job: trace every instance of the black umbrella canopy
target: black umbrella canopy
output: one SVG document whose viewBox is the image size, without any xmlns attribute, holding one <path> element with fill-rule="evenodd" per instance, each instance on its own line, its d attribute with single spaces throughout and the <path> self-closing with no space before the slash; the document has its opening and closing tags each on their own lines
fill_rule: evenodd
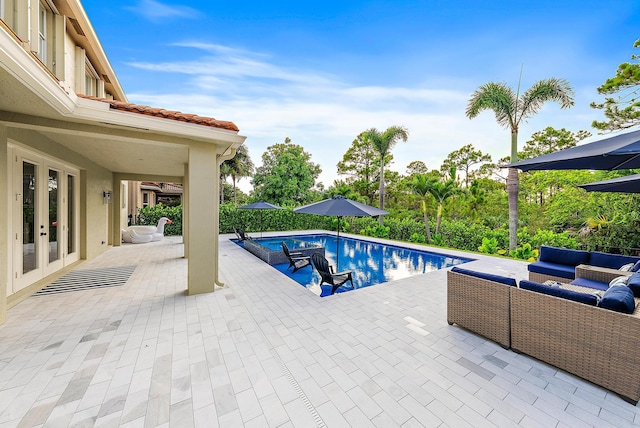
<svg viewBox="0 0 640 428">
<path fill-rule="evenodd" d="M 327 216 L 352 216 L 356 217 L 375 216 L 389 214 L 387 211 L 366 205 L 346 198 L 342 196 L 335 196 L 330 199 L 325 200 L 300 207 L 293 209 L 294 212 L 320 215 Z"/>
<path fill-rule="evenodd" d="M 601 170 L 612 170 L 640 168 L 640 130 L 607 137 L 594 142 L 575 147 L 508 165 L 509 168 L 517 168 L 523 171 L 536 170 L 565 170 L 578 169 Z"/>
<path fill-rule="evenodd" d="M 248 205 L 238 207 L 238 209 L 284 209 L 283 207 L 277 206 L 263 201 L 259 201 Z"/>
<path fill-rule="evenodd" d="M 259 210 L 280 209 L 284 209 L 283 207 L 277 206 L 263 201 L 259 201 L 251 204 L 238 207 L 238 209 L 255 210 Z M 262 212 L 260 212 L 260 234 L 262 238 Z"/>
<path fill-rule="evenodd" d="M 632 193 L 640 193 L 640 174 L 626 176 L 597 182 L 582 185 L 578 186 L 588 191 L 609 192 Z"/>
<path fill-rule="evenodd" d="M 386 211 L 373 207 L 349 199 L 339 195 L 322 201 L 295 208 L 292 212 L 300 213 L 313 214 L 325 216 L 334 216 L 338 217 L 338 225 L 336 245 L 336 270 L 339 270 L 339 256 L 340 218 L 345 216 L 362 217 L 390 214 Z"/>
</svg>

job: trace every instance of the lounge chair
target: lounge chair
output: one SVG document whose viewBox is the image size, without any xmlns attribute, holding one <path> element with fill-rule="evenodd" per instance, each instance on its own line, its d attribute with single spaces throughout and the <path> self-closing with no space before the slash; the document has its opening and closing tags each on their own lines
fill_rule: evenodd
<svg viewBox="0 0 640 428">
<path fill-rule="evenodd" d="M 281 244 L 284 253 L 290 263 L 288 267 L 293 267 L 293 273 L 300 269 L 311 265 L 311 258 L 308 256 L 303 256 L 302 253 L 296 252 L 290 252 L 287 246 L 283 240 Z"/>
<path fill-rule="evenodd" d="M 331 294 L 334 294 L 337 289 L 348 281 L 352 282 L 350 287 L 354 288 L 352 276 L 352 271 L 346 271 L 335 273 L 333 272 L 333 268 L 322 254 L 314 253 L 311 257 L 312 262 L 320 274 L 322 279 L 320 284 L 325 283 L 332 285 L 332 289 Z"/>
<path fill-rule="evenodd" d="M 244 229 L 240 228 L 234 228 L 234 230 L 240 242 L 247 240 L 251 240 L 253 238 L 252 237 L 245 233 Z"/>
</svg>

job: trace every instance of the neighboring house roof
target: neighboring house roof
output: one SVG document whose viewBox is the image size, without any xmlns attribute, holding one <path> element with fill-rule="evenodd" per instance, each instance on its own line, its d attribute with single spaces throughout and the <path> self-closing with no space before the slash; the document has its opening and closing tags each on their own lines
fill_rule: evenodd
<svg viewBox="0 0 640 428">
<path fill-rule="evenodd" d="M 224 129 L 238 132 L 239 129 L 233 122 L 217 120 L 213 118 L 200 116 L 194 114 L 190 114 L 142 105 L 113 100 L 109 100 L 81 94 L 77 94 L 79 97 L 109 103 L 111 109 L 123 111 L 162 118 L 205 126 Z"/>
<path fill-rule="evenodd" d="M 146 190 L 152 190 L 157 193 L 172 194 L 179 194 L 183 193 L 183 188 L 181 185 L 172 183 L 143 182 L 142 182 L 140 184 L 140 188 Z"/>
</svg>

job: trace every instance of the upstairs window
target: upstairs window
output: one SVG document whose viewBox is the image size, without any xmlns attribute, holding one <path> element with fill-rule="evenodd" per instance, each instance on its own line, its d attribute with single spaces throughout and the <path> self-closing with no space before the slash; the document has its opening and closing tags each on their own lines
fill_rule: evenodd
<svg viewBox="0 0 640 428">
<path fill-rule="evenodd" d="M 48 8 L 42 3 L 40 3 L 39 13 L 38 28 L 38 48 L 37 55 L 41 61 L 45 64 L 47 64 L 47 22 Z"/>
<path fill-rule="evenodd" d="M 94 96 L 99 96 L 98 89 L 98 84 L 99 78 L 98 80 L 97 74 L 92 66 L 87 59 L 85 66 L 85 95 Z"/>
</svg>

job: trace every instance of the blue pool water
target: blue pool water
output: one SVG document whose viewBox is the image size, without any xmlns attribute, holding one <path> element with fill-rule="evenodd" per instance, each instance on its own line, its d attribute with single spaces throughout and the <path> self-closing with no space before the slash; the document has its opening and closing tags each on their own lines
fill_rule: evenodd
<svg viewBox="0 0 640 428">
<path fill-rule="evenodd" d="M 285 241 L 291 252 L 303 247 L 319 245 L 325 247 L 325 256 L 336 272 L 348 270 L 352 270 L 355 289 L 366 287 L 436 270 L 472 261 L 473 259 L 450 256 L 385 244 L 381 244 L 352 238 L 340 237 L 339 244 L 339 265 L 336 269 L 336 236 L 326 234 L 317 234 L 255 239 L 260 244 L 275 250 L 281 250 L 281 242 Z M 330 295 L 331 286 L 325 284 L 320 287 L 320 276 L 313 267 L 306 267 L 293 273 L 288 269 L 288 264 L 280 264 L 272 266 L 320 296 Z M 353 290 L 350 286 L 346 285 L 338 288 L 337 293 Z"/>
</svg>

